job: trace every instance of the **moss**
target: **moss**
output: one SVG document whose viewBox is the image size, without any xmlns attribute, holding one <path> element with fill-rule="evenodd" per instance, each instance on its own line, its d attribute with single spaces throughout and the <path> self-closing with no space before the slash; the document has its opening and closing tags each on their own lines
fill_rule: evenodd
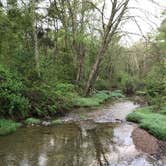
<svg viewBox="0 0 166 166">
<path fill-rule="evenodd" d="M 152 107 L 147 107 L 139 109 L 132 113 L 127 116 L 127 120 L 130 121 L 138 123 L 140 127 L 146 130 L 153 135 L 158 138 L 166 141 L 166 115 L 164 115 L 159 112 L 158 113 L 154 112 L 153 111 Z"/>
<path fill-rule="evenodd" d="M 0 136 L 7 135 L 12 133 L 16 131 L 19 126 L 21 126 L 21 124 L 19 123 L 17 123 L 11 120 L 0 119 Z"/>
<path fill-rule="evenodd" d="M 32 118 L 28 118 L 25 120 L 25 124 L 30 125 L 35 124 L 36 125 L 41 123 L 40 119 Z"/>
</svg>

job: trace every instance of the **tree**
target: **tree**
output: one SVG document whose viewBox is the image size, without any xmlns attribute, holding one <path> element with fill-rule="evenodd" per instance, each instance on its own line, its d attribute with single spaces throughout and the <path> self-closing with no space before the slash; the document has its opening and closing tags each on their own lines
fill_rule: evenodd
<svg viewBox="0 0 166 166">
<path fill-rule="evenodd" d="M 85 90 L 85 95 L 88 95 L 89 92 L 93 82 L 95 81 L 98 74 L 99 67 L 101 62 L 104 57 L 104 56 L 113 37 L 117 32 L 119 26 L 121 22 L 126 14 L 128 7 L 129 0 L 123 0 L 119 2 L 116 0 L 112 0 L 114 1 L 111 1 L 112 8 L 111 10 L 111 14 L 107 23 L 106 25 L 104 22 L 104 14 L 105 0 L 103 5 L 103 9 L 101 12 L 103 23 L 103 31 L 101 39 L 101 43 L 99 48 L 98 51 L 94 64 L 93 64 L 86 83 Z"/>
</svg>

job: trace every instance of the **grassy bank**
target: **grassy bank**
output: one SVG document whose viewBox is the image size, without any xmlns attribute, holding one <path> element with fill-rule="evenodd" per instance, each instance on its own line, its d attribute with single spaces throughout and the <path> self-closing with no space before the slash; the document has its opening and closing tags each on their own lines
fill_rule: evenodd
<svg viewBox="0 0 166 166">
<path fill-rule="evenodd" d="M 88 97 L 82 97 L 77 94 L 69 92 L 64 95 L 63 95 L 63 99 L 60 108 L 65 108 L 66 106 L 68 110 L 70 110 L 74 107 L 95 107 L 99 106 L 106 101 L 112 99 L 110 100 L 122 98 L 124 97 L 120 91 L 115 91 L 111 92 L 107 91 L 100 91 L 98 92 L 93 94 L 92 96 Z M 12 133 L 16 131 L 17 127 L 19 127 L 19 123 L 14 122 L 14 121 L 2 119 L 0 119 L 0 135 L 6 135 Z M 37 116 L 33 117 L 33 116 L 30 117 L 25 119 L 23 123 L 26 125 L 37 125 L 41 124 L 42 120 L 40 120 L 43 117 Z M 56 120 L 55 120 L 50 123 L 53 125 L 61 123 L 60 121 Z M 53 111 L 56 113 L 56 108 Z M 66 105 L 65 101 L 68 102 Z M 62 96 L 61 92 L 60 95 L 61 96 Z M 55 113 L 55 118 L 56 116 L 56 114 Z M 69 97 L 73 96 L 72 97 L 72 98 Z M 62 98 L 62 97 L 61 97 L 58 99 Z M 38 119 L 39 117 L 40 119 Z M 43 112 L 44 114 L 44 111 Z"/>
<path fill-rule="evenodd" d="M 134 112 L 128 115 L 127 120 L 133 122 L 139 123 L 139 127 L 146 130 L 151 134 L 158 138 L 159 139 L 166 141 L 166 108 L 164 108 L 159 112 L 155 112 L 153 111 L 153 107 L 143 107 L 145 108 L 140 108 L 138 109 Z"/>
<path fill-rule="evenodd" d="M 17 128 L 22 124 L 18 123 L 17 123 L 11 120 L 0 119 L 0 136 L 11 134 L 11 133 L 15 132 Z"/>
<path fill-rule="evenodd" d="M 121 92 L 117 90 L 118 91 L 109 92 L 111 91 L 100 91 L 94 94 L 90 97 L 79 97 L 73 100 L 74 104 L 74 106 L 83 107 L 93 107 L 98 106 L 106 101 L 110 99 L 114 99 L 123 98 L 124 96 Z"/>
</svg>

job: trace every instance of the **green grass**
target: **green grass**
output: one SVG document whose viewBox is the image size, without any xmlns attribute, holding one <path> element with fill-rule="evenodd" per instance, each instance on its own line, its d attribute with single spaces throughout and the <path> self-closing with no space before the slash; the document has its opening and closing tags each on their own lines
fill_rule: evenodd
<svg viewBox="0 0 166 166">
<path fill-rule="evenodd" d="M 100 91 L 94 94 L 90 97 L 78 97 L 78 98 L 74 100 L 74 104 L 75 106 L 84 107 L 94 107 L 98 106 L 103 103 L 107 100 L 112 99 L 116 99 L 124 97 L 120 91 L 115 91 L 111 92 L 107 91 Z"/>
<path fill-rule="evenodd" d="M 32 118 L 28 118 L 25 120 L 25 124 L 30 125 L 35 124 L 36 125 L 41 123 L 41 120 L 40 119 Z"/>
<path fill-rule="evenodd" d="M 146 130 L 153 135 L 158 138 L 162 140 L 166 141 L 166 115 L 165 115 L 160 112 L 153 112 L 153 111 L 152 107 L 144 107 L 146 108 L 141 108 L 132 113 L 127 116 L 127 120 L 130 121 L 134 122 L 139 123 L 139 127 L 144 129 Z"/>
<path fill-rule="evenodd" d="M 11 120 L 0 119 L 0 136 L 2 136 L 10 134 L 16 131 L 19 126 L 21 126 L 21 124 L 19 123 L 17 123 Z"/>
<path fill-rule="evenodd" d="M 63 123 L 62 120 L 58 119 L 56 120 L 52 120 L 51 124 L 54 125 L 62 124 Z"/>
</svg>

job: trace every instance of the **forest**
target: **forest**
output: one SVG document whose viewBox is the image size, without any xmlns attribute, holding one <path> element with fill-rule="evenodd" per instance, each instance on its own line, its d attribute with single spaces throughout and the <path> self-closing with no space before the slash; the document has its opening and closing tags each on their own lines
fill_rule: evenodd
<svg viewBox="0 0 166 166">
<path fill-rule="evenodd" d="M 127 116 L 127 120 L 133 122 L 138 123 L 139 127 L 146 130 L 158 139 L 166 141 L 166 8 L 161 11 L 161 23 L 155 30 L 143 35 L 136 41 L 128 45 L 124 44 L 123 40 L 124 36 L 137 35 L 124 30 L 124 26 L 128 21 L 133 21 L 141 32 L 142 27 L 137 21 L 137 16 L 134 16 L 134 11 L 138 9 L 129 6 L 131 0 L 61 0 L 1 0 L 0 3 L 0 135 L 7 135 L 13 132 L 23 124 L 39 124 L 44 120 L 51 120 L 54 125 L 62 123 L 58 118 L 69 113 L 74 109 L 99 107 L 109 101 L 116 101 L 128 98 L 141 103 L 141 107 Z M 159 5 L 157 1 L 145 0 L 155 5 Z"/>
</svg>

